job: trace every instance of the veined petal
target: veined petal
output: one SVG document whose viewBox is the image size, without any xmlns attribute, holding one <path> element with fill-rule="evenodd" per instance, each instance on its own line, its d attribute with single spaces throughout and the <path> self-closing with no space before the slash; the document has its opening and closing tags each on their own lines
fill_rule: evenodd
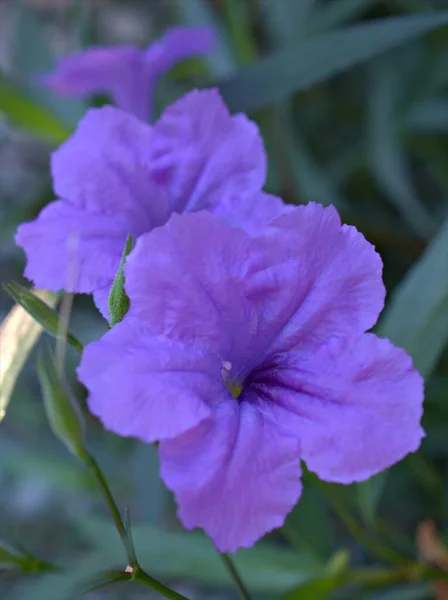
<svg viewBox="0 0 448 600">
<path fill-rule="evenodd" d="M 338 214 L 334 207 L 325 207 L 315 204 L 309 204 L 294 209 L 280 216 L 251 244 L 251 271 L 248 275 L 248 295 L 261 303 L 259 348 L 266 354 L 286 351 L 306 345 L 318 347 L 329 338 L 335 336 L 345 337 L 363 333 L 374 325 L 384 304 L 385 290 L 382 280 L 382 261 L 372 245 L 353 227 L 342 225 Z"/>
<path fill-rule="evenodd" d="M 133 224 L 123 215 L 109 215 L 93 213 L 64 201 L 54 201 L 44 208 L 34 221 L 24 223 L 19 226 L 16 236 L 16 244 L 24 249 L 27 259 L 25 274 L 36 286 L 57 291 L 63 289 L 71 292 L 90 293 L 111 283 L 117 270 L 126 236 Z"/>
<path fill-rule="evenodd" d="M 122 436 L 131 436 L 148 443 L 177 436 L 195 426 L 211 414 L 210 407 L 218 396 L 221 385 L 220 380 L 221 362 L 215 355 L 197 344 L 186 344 L 163 337 L 152 337 L 141 323 L 127 317 L 115 326 L 100 340 L 92 343 L 85 348 L 78 372 L 79 379 L 87 387 L 89 394 L 87 401 L 90 411 L 100 418 L 106 428 Z"/>
<path fill-rule="evenodd" d="M 410 357 L 402 350 L 372 334 L 366 334 L 352 339 L 332 339 L 317 352 L 307 352 L 306 348 L 277 359 L 269 368 L 254 375 L 250 390 L 265 400 L 264 408 L 279 424 L 298 436 L 301 442 L 302 456 L 310 470 L 315 471 L 322 479 L 342 483 L 349 483 L 366 479 L 396 463 L 409 453 L 417 450 L 424 434 L 420 424 L 423 408 L 423 379 L 413 367 Z"/>
<path fill-rule="evenodd" d="M 166 484 L 174 493 L 177 501 L 179 518 L 187 529 L 199 527 L 206 531 L 221 552 L 234 551 L 240 547 L 250 547 L 267 532 L 282 525 L 286 516 L 296 503 L 301 493 L 299 447 L 296 437 L 283 434 L 250 403 L 238 403 L 225 397 L 214 410 L 210 418 L 185 434 L 160 444 L 161 475 Z"/>
</svg>

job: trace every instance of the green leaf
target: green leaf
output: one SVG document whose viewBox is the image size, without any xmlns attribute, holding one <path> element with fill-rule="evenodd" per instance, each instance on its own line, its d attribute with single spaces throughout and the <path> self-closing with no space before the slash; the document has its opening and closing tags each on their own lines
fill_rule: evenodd
<svg viewBox="0 0 448 600">
<path fill-rule="evenodd" d="M 265 25 L 269 32 L 271 40 L 279 46 L 283 46 L 291 43 L 297 40 L 298 36 L 302 36 L 306 28 L 307 22 L 310 16 L 313 12 L 313 6 L 316 0 L 302 0 L 298 2 L 295 0 L 283 0 L 279 3 L 278 0 L 260 0 L 260 8 L 265 21 Z"/>
<path fill-rule="evenodd" d="M 329 2 L 310 15 L 307 31 L 314 33 L 323 32 L 354 20 L 358 18 L 375 5 L 380 3 L 382 0 L 345 0 L 342 2 Z"/>
<path fill-rule="evenodd" d="M 359 509 L 363 519 L 368 524 L 372 526 L 374 524 L 376 509 L 385 485 L 385 478 L 381 476 L 375 476 L 356 485 L 356 489 Z"/>
<path fill-rule="evenodd" d="M 137 555 L 143 568 L 147 566 L 153 575 L 168 579 L 173 578 L 193 580 L 206 586 L 230 588 L 232 584 L 219 556 L 208 539 L 200 533 L 174 532 L 147 525 L 133 525 L 132 532 Z M 320 563 L 310 556 L 281 548 L 263 542 L 248 550 L 240 550 L 233 557 L 235 565 L 248 588 L 256 592 L 281 593 L 319 573 L 321 568 Z M 77 523 L 90 542 L 103 554 L 110 556 L 110 564 L 119 564 L 124 560 L 122 548 L 118 545 L 116 532 L 112 524 L 105 520 L 93 518 L 84 518 Z"/>
<path fill-rule="evenodd" d="M 408 116 L 406 122 L 408 127 L 415 131 L 438 133 L 448 133 L 448 100 L 428 100 L 413 107 Z"/>
<path fill-rule="evenodd" d="M 6 291 L 14 300 L 18 304 L 38 323 L 40 324 L 47 333 L 56 338 L 60 337 L 59 317 L 58 313 L 44 302 L 30 290 L 13 281 L 3 286 Z M 67 333 L 67 340 L 77 351 L 82 352 L 83 348 L 82 344 L 70 333 Z"/>
<path fill-rule="evenodd" d="M 323 600 L 328 598 L 345 582 L 342 574 L 319 577 L 296 587 L 285 595 L 281 596 L 280 600 Z"/>
<path fill-rule="evenodd" d="M 122 321 L 122 320 L 129 309 L 129 299 L 124 289 L 124 283 L 125 279 L 124 274 L 124 267 L 126 259 L 134 246 L 134 242 L 130 234 L 129 236 L 128 234 L 120 262 L 119 267 L 110 291 L 108 299 L 108 303 L 110 318 L 110 325 L 111 327 Z"/>
<path fill-rule="evenodd" d="M 381 336 L 389 338 L 394 344 L 405 349 L 411 356 L 415 366 L 426 379 L 435 367 L 440 356 L 448 341 L 448 218 L 420 258 L 411 268 L 405 277 L 394 291 L 382 316 L 377 333 Z"/>
<path fill-rule="evenodd" d="M 380 61 L 371 68 L 371 81 L 369 97 L 369 135 L 368 144 L 373 172 L 379 185 L 396 208 L 400 212 L 403 219 L 420 236 L 428 238 L 435 229 L 435 223 L 417 197 L 412 184 L 406 158 L 403 151 L 397 132 L 398 115 L 398 94 L 400 90 L 401 80 L 397 75 L 397 64 L 390 59 L 386 61 Z"/>
<path fill-rule="evenodd" d="M 57 370 L 54 357 L 50 352 L 44 354 L 40 351 L 37 361 L 37 369 L 47 417 L 53 432 L 68 449 L 73 454 L 80 458 L 84 455 L 84 435 L 82 418 L 80 412 L 75 403 L 70 397 L 68 386 L 66 386 Z"/>
<path fill-rule="evenodd" d="M 237 62 L 232 48 L 225 31 L 223 29 L 219 20 L 210 5 L 206 0 L 177 0 L 176 4 L 176 8 L 181 20 L 187 25 L 194 26 L 204 26 L 213 28 L 215 40 L 214 45 L 214 50 L 206 55 L 204 59 L 209 66 L 211 73 L 216 77 L 226 77 L 233 73 L 237 68 Z"/>
<path fill-rule="evenodd" d="M 302 90 L 373 58 L 389 50 L 419 37 L 432 30 L 448 23 L 448 12 L 440 12 L 435 14 L 394 17 L 374 21 L 305 39 L 300 40 L 295 44 L 288 47 L 239 71 L 234 77 L 218 84 L 225 100 L 232 111 L 248 112 L 279 100 L 298 90 Z"/>
<path fill-rule="evenodd" d="M 30 98 L 28 94 L 5 77 L 4 75 L 0 74 L 0 113 L 4 113 L 13 123 L 26 131 L 44 141 L 55 144 L 59 144 L 65 140 L 71 133 L 71 128 L 55 116 L 43 106 Z"/>
</svg>

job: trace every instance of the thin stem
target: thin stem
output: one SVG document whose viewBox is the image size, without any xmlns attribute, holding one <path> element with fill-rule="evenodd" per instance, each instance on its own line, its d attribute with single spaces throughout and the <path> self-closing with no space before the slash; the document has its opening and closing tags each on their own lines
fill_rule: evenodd
<svg viewBox="0 0 448 600">
<path fill-rule="evenodd" d="M 117 530 L 124 545 L 127 555 L 129 564 L 133 569 L 138 565 L 136 557 L 132 546 L 129 542 L 128 536 L 121 515 L 110 490 L 106 480 L 98 464 L 92 455 L 90 455 L 86 450 L 82 458 L 82 459 L 95 478 L 105 499 L 110 511 Z"/>
<path fill-rule="evenodd" d="M 170 600 L 189 600 L 185 597 L 174 590 L 166 586 L 162 583 L 148 574 L 138 566 L 133 572 L 132 571 L 131 580 L 136 581 L 151 588 Z"/>
<path fill-rule="evenodd" d="M 240 576 L 228 554 L 220 553 L 220 555 L 229 574 L 235 585 L 238 590 L 241 600 L 251 600 L 250 596 Z"/>
<path fill-rule="evenodd" d="M 150 587 L 169 600 L 188 600 L 186 597 L 176 592 L 148 574 L 140 567 L 135 552 L 130 534 L 130 528 L 127 529 L 105 478 L 98 464 L 93 456 L 85 449 L 81 457 L 84 463 L 89 469 L 95 478 L 109 508 L 117 530 L 125 548 L 128 560 L 128 566 L 125 572 L 128 576 L 129 580 L 139 582 Z"/>
</svg>

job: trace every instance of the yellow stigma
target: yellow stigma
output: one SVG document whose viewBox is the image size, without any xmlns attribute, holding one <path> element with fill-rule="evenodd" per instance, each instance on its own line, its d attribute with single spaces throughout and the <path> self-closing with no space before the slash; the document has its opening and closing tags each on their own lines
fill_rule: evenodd
<svg viewBox="0 0 448 600">
<path fill-rule="evenodd" d="M 242 385 L 235 383 L 228 383 L 227 386 L 233 398 L 238 399 L 241 394 L 243 387 Z"/>
</svg>

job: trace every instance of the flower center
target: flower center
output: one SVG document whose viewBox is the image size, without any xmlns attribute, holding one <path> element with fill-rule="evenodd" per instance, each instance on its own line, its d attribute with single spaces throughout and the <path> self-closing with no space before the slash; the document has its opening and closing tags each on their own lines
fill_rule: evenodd
<svg viewBox="0 0 448 600">
<path fill-rule="evenodd" d="M 221 375 L 224 383 L 230 392 L 233 398 L 238 399 L 242 392 L 243 386 L 239 383 L 231 380 L 229 377 L 232 366 L 232 363 L 228 361 L 223 361 L 222 366 Z"/>
<path fill-rule="evenodd" d="M 233 382 L 227 382 L 226 384 L 233 398 L 238 399 L 241 394 L 243 387 L 241 384 Z"/>
</svg>

